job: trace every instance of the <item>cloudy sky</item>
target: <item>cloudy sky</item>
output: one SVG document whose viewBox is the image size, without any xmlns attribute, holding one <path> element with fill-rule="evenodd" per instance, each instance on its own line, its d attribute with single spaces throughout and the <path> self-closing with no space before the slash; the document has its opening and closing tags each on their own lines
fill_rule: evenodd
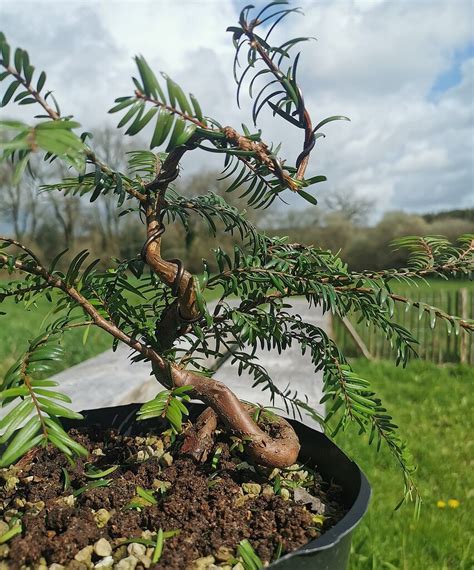
<svg viewBox="0 0 474 570">
<path fill-rule="evenodd" d="M 302 7 L 306 16 L 291 15 L 273 36 L 278 43 L 295 36 L 313 36 L 318 39 L 304 45 L 299 71 L 306 102 L 315 123 L 328 115 L 345 114 L 352 122 L 335 122 L 325 127 L 326 139 L 319 139 L 308 174 L 326 174 L 328 181 L 313 188 L 320 199 L 336 189 L 371 198 L 378 213 L 391 209 L 421 212 L 474 206 L 474 135 L 473 128 L 474 86 L 474 1 L 470 0 L 298 0 L 293 5 Z M 235 106 L 235 88 L 231 72 L 233 49 L 226 27 L 235 23 L 244 2 L 233 0 L 161 0 L 107 1 L 43 0 L 32 1 L 1 0 L 0 25 L 11 45 L 26 48 L 35 67 L 48 71 L 48 89 L 53 89 L 64 114 L 74 114 L 87 131 L 117 118 L 106 115 L 115 97 L 132 93 L 130 77 L 134 72 L 133 54 L 142 53 L 156 71 L 167 71 L 186 91 L 194 92 L 206 113 L 229 125 L 251 124 L 246 104 L 240 112 Z M 301 133 L 267 114 L 261 114 L 265 140 L 284 141 L 282 154 L 293 161 L 301 149 Z M 186 159 L 184 176 L 200 168 L 218 168 L 217 157 L 203 154 Z M 305 207 L 302 199 L 290 195 L 292 206 Z M 11 106 L 1 111 L 4 116 L 15 113 Z"/>
</svg>

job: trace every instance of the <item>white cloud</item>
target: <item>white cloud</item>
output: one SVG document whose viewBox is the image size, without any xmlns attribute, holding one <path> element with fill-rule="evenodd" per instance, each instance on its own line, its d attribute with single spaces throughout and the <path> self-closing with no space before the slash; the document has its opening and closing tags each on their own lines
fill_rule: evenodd
<svg viewBox="0 0 474 570">
<path fill-rule="evenodd" d="M 294 5 L 302 4 L 307 17 L 293 16 L 275 34 L 275 40 L 304 35 L 316 36 L 319 41 L 302 44 L 300 76 L 314 121 L 335 114 L 349 115 L 352 123 L 332 123 L 325 128 L 327 139 L 318 141 L 308 174 L 327 174 L 329 181 L 314 188 L 317 196 L 341 187 L 372 198 L 380 211 L 394 207 L 418 211 L 474 206 L 473 141 L 473 59 L 463 62 L 460 83 L 433 99 L 428 96 L 437 78 L 451 68 L 455 52 L 464 49 L 473 38 L 474 7 L 470 0 L 424 0 L 401 2 L 386 0 L 321 1 L 305 0 Z M 12 44 L 28 48 L 36 65 L 49 71 L 49 84 L 54 87 L 65 111 L 76 114 L 87 128 L 103 121 L 114 97 L 130 92 L 130 75 L 135 72 L 131 56 L 142 52 L 156 70 L 164 70 L 200 99 L 202 107 L 224 123 L 239 126 L 242 120 L 250 125 L 247 103 L 241 112 L 235 108 L 235 88 L 231 74 L 233 48 L 225 27 L 235 23 L 239 14 L 232 1 L 161 1 L 56 2 L 45 0 L 29 3 L 5 0 L 0 8 L 2 24 Z M 262 124 L 267 140 L 285 140 L 284 151 L 292 161 L 301 149 L 301 133 L 266 114 L 262 114 Z M 219 164 L 218 158 L 200 155 L 186 159 L 185 172 Z M 303 202 L 295 197 L 292 203 L 298 206 Z"/>
</svg>

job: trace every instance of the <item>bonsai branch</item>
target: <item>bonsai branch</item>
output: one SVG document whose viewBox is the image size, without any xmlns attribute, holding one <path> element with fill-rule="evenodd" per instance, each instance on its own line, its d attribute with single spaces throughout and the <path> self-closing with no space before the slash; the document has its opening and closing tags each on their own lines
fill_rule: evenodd
<svg viewBox="0 0 474 570">
<path fill-rule="evenodd" d="M 283 170 L 279 160 L 272 156 L 267 144 L 261 141 L 255 141 L 239 133 L 233 128 L 229 126 L 219 129 L 214 128 L 180 110 L 152 97 L 146 95 L 140 91 L 136 89 L 135 96 L 156 106 L 164 108 L 186 121 L 193 123 L 199 127 L 201 138 L 207 138 L 212 141 L 217 138 L 224 140 L 237 150 L 251 153 L 256 162 L 267 167 L 280 181 L 283 184 L 294 191 L 298 190 L 298 186 L 287 172 Z M 182 149 L 187 150 L 184 144 L 182 147 L 177 147 L 171 154 L 178 152 Z M 243 160 L 250 169 L 255 170 L 249 162 Z M 155 187 L 156 183 L 155 181 L 146 188 Z M 193 139 L 197 141 L 198 137 L 197 135 L 191 138 L 191 145 Z M 303 168 L 300 179 L 302 179 L 304 174 Z M 243 159 L 239 155 L 238 159 Z"/>
<path fill-rule="evenodd" d="M 315 140 L 311 118 L 308 111 L 305 106 L 303 96 L 301 90 L 297 87 L 297 110 L 300 116 L 300 120 L 305 132 L 304 147 L 297 160 L 297 167 L 296 180 L 303 180 L 309 161 L 310 154 L 314 146 Z M 242 29 L 248 39 L 249 44 L 258 54 L 267 67 L 284 89 L 288 92 L 288 80 L 285 75 L 274 62 L 260 42 L 258 38 L 254 33 L 254 28 L 261 23 L 257 18 L 248 24 L 246 22 L 242 25 Z"/>
<path fill-rule="evenodd" d="M 25 78 L 21 76 L 13 66 L 7 66 L 3 65 L 6 71 L 16 79 L 30 94 L 43 108 L 48 115 L 54 120 L 57 120 L 61 118 L 59 113 L 47 104 L 46 100 L 32 87 L 32 84 L 27 82 Z"/>
<path fill-rule="evenodd" d="M 179 336 L 177 326 L 181 320 L 183 324 L 192 322 L 198 319 L 201 314 L 197 304 L 196 293 L 193 276 L 184 268 L 181 261 L 176 259 L 166 261 L 161 255 L 161 237 L 165 230 L 161 217 L 161 212 L 165 202 L 164 194 L 170 182 L 179 175 L 179 162 L 188 147 L 183 146 L 170 153 L 153 181 L 147 185 L 148 196 L 145 209 L 147 230 L 147 240 L 142 250 L 142 257 L 163 283 L 170 287 L 177 301 L 170 306 L 163 316 L 158 329 L 168 336 L 166 344 L 171 346 L 175 339 Z M 152 192 L 157 192 L 154 196 Z"/>
<path fill-rule="evenodd" d="M 51 119 L 58 122 L 62 117 L 58 111 L 52 108 L 40 94 L 37 90 L 34 89 L 30 81 L 30 84 L 12 66 L 3 66 L 29 93 L 44 110 Z M 88 162 L 99 167 L 101 171 L 110 176 L 116 176 L 115 172 L 106 164 L 99 159 L 92 150 L 86 147 L 84 151 Z M 137 199 L 142 203 L 146 200 L 146 196 L 138 191 L 129 184 L 125 184 L 124 188 L 127 193 Z"/>
<path fill-rule="evenodd" d="M 225 426 L 234 434 L 249 440 L 246 450 L 250 457 L 259 464 L 276 467 L 285 467 L 295 463 L 300 448 L 298 438 L 290 424 L 280 417 L 276 426 L 277 434 L 273 436 L 260 429 L 250 416 L 247 408 L 228 387 L 221 382 L 200 375 L 196 373 L 173 366 L 153 349 L 137 339 L 130 337 L 116 325 L 104 318 L 90 302 L 73 286 L 69 286 L 60 278 L 51 274 L 41 265 L 15 260 L 14 268 L 20 271 L 40 276 L 53 288 L 58 288 L 74 300 L 91 318 L 93 323 L 146 357 L 151 361 L 158 380 L 167 388 L 171 383 L 174 387 L 187 386 L 194 386 L 190 394 L 210 406 Z M 157 259 L 157 266 L 170 276 L 168 262 Z M 8 256 L 0 253 L 0 266 L 8 265 Z M 192 284 L 188 279 L 185 294 L 191 290 Z"/>
<path fill-rule="evenodd" d="M 64 292 L 72 299 L 91 317 L 92 323 L 110 334 L 114 337 L 148 358 L 156 365 L 163 369 L 165 368 L 165 361 L 158 353 L 137 339 L 129 336 L 116 325 L 104 318 L 94 306 L 76 289 L 72 286 L 68 286 L 61 278 L 51 274 L 42 266 L 37 264 L 33 265 L 27 262 L 15 260 L 13 266 L 17 270 L 42 277 L 49 287 L 58 289 Z M 0 266 L 8 266 L 8 256 L 0 253 Z"/>
</svg>

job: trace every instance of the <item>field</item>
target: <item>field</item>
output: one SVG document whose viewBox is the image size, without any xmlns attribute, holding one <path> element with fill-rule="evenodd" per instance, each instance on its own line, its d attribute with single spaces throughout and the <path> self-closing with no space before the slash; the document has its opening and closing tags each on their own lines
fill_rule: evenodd
<svg viewBox="0 0 474 570">
<path fill-rule="evenodd" d="M 50 315 L 55 306 L 42 298 L 38 300 L 37 305 L 26 311 L 22 303 L 16 305 L 12 299 L 8 298 L 0 305 L 0 311 L 7 313 L 0 316 L 0 378 L 27 347 L 27 340 L 34 338 L 44 330 L 42 323 L 49 318 L 55 319 L 59 315 Z M 84 329 L 74 329 L 67 332 L 63 337 L 65 351 L 64 360 L 58 364 L 57 372 L 103 352 L 112 346 L 112 337 L 103 331 L 92 326 L 87 336 L 87 343 L 83 342 Z M 205 290 L 204 297 L 209 301 L 218 296 L 218 290 L 210 291 Z"/>
<path fill-rule="evenodd" d="M 430 362 L 414 361 L 405 369 L 400 369 L 388 362 L 368 362 L 364 360 L 354 360 L 353 365 L 360 375 L 369 379 L 401 428 L 401 433 L 419 467 L 416 478 L 424 501 L 419 521 L 414 520 L 413 509 L 409 504 L 394 512 L 394 507 L 401 496 L 403 485 L 401 476 L 388 453 L 382 448 L 378 455 L 354 429 L 338 436 L 337 441 L 344 450 L 357 461 L 373 485 L 373 495 L 368 514 L 355 535 L 350 570 L 383 569 L 416 570 L 465 570 L 474 568 L 473 530 L 474 484 L 472 469 L 474 421 L 472 410 L 474 406 L 472 391 L 473 369 L 463 365 L 436 366 Z M 447 502 L 452 499 L 460 502 L 457 508 L 450 507 Z M 443 501 L 445 505 L 437 506 L 438 501 Z"/>
<path fill-rule="evenodd" d="M 33 307 L 29 310 L 25 310 L 22 304 L 16 305 L 10 298 L 1 303 L 0 308 L 7 315 L 0 315 L 0 376 L 2 376 L 27 347 L 27 339 L 35 338 L 43 330 L 41 326 L 44 319 L 48 317 L 53 305 L 44 300 L 40 300 L 37 307 Z M 108 334 L 100 330 L 92 328 L 89 333 L 87 343 L 83 343 L 83 331 L 79 329 L 69 331 L 64 337 L 65 357 L 58 367 L 58 371 L 69 367 L 102 352 L 111 346 L 111 339 Z"/>
</svg>

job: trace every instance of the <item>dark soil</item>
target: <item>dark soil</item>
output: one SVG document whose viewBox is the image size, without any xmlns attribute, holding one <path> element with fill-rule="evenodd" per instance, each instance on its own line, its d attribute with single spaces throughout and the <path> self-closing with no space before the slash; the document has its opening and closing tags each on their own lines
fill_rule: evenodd
<svg viewBox="0 0 474 570">
<path fill-rule="evenodd" d="M 223 434 L 216 445 L 220 450 L 219 457 L 211 453 L 206 463 L 198 464 L 194 459 L 179 455 L 179 440 L 171 441 L 170 436 L 126 437 L 111 431 L 99 432 L 90 429 L 70 432 L 92 453 L 86 460 L 79 460 L 73 467 L 54 447 L 43 448 L 34 453 L 27 467 L 0 470 L 0 519 L 12 526 L 21 517 L 22 532 L 0 547 L 0 566 L 15 569 L 42 564 L 42 569 L 56 562 L 72 569 L 90 568 L 102 558 L 95 552 L 79 561 L 74 559 L 79 551 L 103 538 L 112 546 L 114 563 L 130 555 L 130 547 L 122 545 L 125 539 L 141 539 L 146 552 L 135 568 L 159 568 L 168 570 L 194 568 L 193 561 L 213 555 L 215 565 L 230 568 L 237 563 L 239 542 L 247 538 L 263 562 L 271 562 L 277 555 L 297 549 L 337 522 L 345 514 L 339 499 L 339 489 L 323 482 L 318 474 L 300 466 L 290 471 L 273 471 L 248 465 L 243 459 L 232 454 Z M 180 531 L 166 540 L 159 563 L 152 563 L 156 531 Z M 305 505 L 292 499 L 295 488 L 309 492 L 316 502 Z M 96 470 L 104 470 L 118 465 L 112 473 L 95 479 L 85 476 Z M 89 483 L 106 479 L 108 485 L 76 492 Z M 153 495 L 151 502 L 137 494 L 137 486 Z"/>
</svg>

